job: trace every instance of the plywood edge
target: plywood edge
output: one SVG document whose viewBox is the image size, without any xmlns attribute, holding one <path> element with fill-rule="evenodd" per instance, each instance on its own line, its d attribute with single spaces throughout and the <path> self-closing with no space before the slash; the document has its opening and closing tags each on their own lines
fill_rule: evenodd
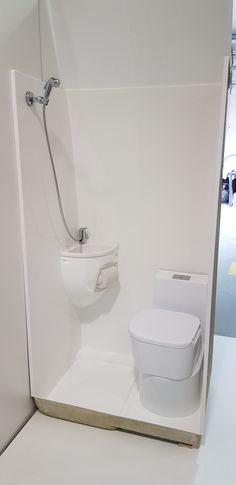
<svg viewBox="0 0 236 485">
<path fill-rule="evenodd" d="M 93 410 L 40 398 L 34 398 L 38 410 L 42 413 L 48 416 L 69 421 L 109 430 L 117 430 L 117 429 L 131 432 L 142 435 L 170 441 L 183 445 L 190 446 L 197 449 L 200 445 L 201 435 L 176 429 L 145 422 L 125 417 L 112 415 Z"/>
<path fill-rule="evenodd" d="M 69 421 L 101 428 L 113 430 L 117 429 L 117 426 L 113 422 L 113 416 L 105 413 L 101 413 L 96 411 L 71 405 L 38 398 L 34 398 L 38 410 L 42 413 L 49 416 Z"/>
</svg>

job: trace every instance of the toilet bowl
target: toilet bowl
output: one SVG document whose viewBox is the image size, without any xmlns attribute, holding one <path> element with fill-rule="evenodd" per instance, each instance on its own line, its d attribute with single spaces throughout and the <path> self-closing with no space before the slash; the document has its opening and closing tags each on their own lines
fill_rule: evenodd
<svg viewBox="0 0 236 485">
<path fill-rule="evenodd" d="M 156 414 L 168 417 L 183 417 L 193 414 L 198 409 L 200 401 L 204 348 L 203 342 L 205 321 L 203 317 L 206 308 L 207 296 L 207 284 L 208 280 L 206 275 L 177 274 L 171 271 L 159 270 L 154 279 L 154 308 L 141 311 L 132 320 L 129 327 L 135 366 L 138 372 L 138 384 L 140 400 L 144 407 Z"/>
<path fill-rule="evenodd" d="M 150 309 L 141 312 L 133 319 L 129 327 L 133 350 L 135 366 L 138 371 L 138 380 L 140 399 L 143 405 L 152 412 L 163 416 L 176 417 L 185 416 L 196 411 L 199 405 L 202 362 L 203 362 L 203 353 L 201 341 L 201 329 L 199 319 L 193 315 L 159 309 Z"/>
<path fill-rule="evenodd" d="M 139 372 L 139 379 L 138 383 L 140 400 L 144 407 L 153 413 L 162 416 L 172 418 L 178 418 L 191 415 L 196 412 L 200 404 L 202 378 L 203 360 L 203 347 L 201 347 L 197 362 L 192 374 L 188 379 L 175 380 L 159 377 Z"/>
</svg>

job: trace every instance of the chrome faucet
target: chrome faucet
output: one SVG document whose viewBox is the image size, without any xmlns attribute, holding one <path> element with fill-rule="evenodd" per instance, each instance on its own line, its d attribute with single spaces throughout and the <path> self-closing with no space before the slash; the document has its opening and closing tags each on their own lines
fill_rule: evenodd
<svg viewBox="0 0 236 485">
<path fill-rule="evenodd" d="M 87 231 L 87 227 L 81 227 L 80 229 L 79 227 L 78 236 L 78 240 L 79 244 L 85 244 L 89 236 L 88 235 Z"/>
</svg>

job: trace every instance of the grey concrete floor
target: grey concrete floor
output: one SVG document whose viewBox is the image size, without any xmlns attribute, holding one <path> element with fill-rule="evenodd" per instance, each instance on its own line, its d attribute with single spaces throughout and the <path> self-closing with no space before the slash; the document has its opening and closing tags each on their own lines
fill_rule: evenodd
<svg viewBox="0 0 236 485">
<path fill-rule="evenodd" d="M 230 207 L 226 204 L 222 204 L 221 211 L 220 236 L 219 253 L 218 263 L 217 282 L 216 305 L 215 333 L 223 336 L 236 337 L 236 275 L 229 275 L 228 272 L 232 262 L 236 263 L 236 207 Z"/>
</svg>

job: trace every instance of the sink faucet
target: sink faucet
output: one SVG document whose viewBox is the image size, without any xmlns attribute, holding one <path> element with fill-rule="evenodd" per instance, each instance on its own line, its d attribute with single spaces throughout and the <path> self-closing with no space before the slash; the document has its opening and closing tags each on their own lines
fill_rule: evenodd
<svg viewBox="0 0 236 485">
<path fill-rule="evenodd" d="M 79 227 L 78 236 L 78 241 L 80 245 L 85 244 L 89 236 L 88 235 L 87 231 L 87 227 L 81 227 L 80 229 Z"/>
</svg>

